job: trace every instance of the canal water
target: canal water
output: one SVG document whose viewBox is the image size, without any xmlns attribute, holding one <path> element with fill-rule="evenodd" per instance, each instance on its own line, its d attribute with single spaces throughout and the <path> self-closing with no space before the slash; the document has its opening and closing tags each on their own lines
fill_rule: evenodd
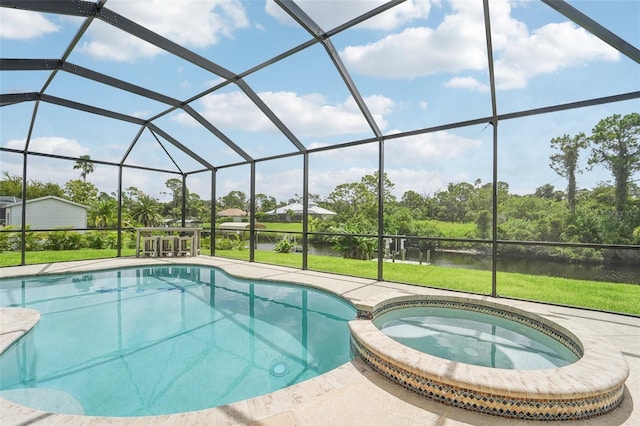
<svg viewBox="0 0 640 426">
<path fill-rule="evenodd" d="M 525 258 L 511 257 L 498 260 L 497 271 L 570 278 L 585 280 L 640 284 L 640 266 L 628 264 L 573 263 L 565 262 L 555 262 L 541 258 L 529 257 Z M 429 254 L 429 263 L 433 265 L 468 269 L 491 270 L 491 256 L 478 254 L 449 251 L 438 251 L 432 250 Z M 310 243 L 309 248 L 309 254 L 327 256 L 342 257 L 341 253 L 334 250 L 329 246 Z M 404 260 L 426 263 L 426 255 L 424 252 L 421 259 L 418 251 L 407 250 Z M 273 250 L 274 244 L 268 243 L 258 243 L 257 250 Z M 399 254 L 396 259 L 401 260 Z"/>
</svg>

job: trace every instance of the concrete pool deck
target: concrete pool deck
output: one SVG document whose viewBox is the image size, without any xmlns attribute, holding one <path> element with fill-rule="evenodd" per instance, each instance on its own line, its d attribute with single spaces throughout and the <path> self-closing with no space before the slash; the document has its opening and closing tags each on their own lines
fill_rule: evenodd
<svg viewBox="0 0 640 426">
<path fill-rule="evenodd" d="M 640 318 L 508 299 L 498 299 L 500 303 L 535 312 L 544 312 L 547 317 L 588 329 L 609 341 L 623 355 L 629 366 L 630 374 L 626 382 L 622 404 L 610 413 L 585 420 L 565 422 L 556 421 L 546 422 L 517 420 L 472 412 L 442 404 L 425 398 L 389 381 L 374 371 L 361 360 L 357 359 L 321 376 L 267 395 L 215 408 L 194 412 L 151 417 L 127 418 L 110 418 L 55 414 L 34 410 L 0 398 L 0 422 L 3 426 L 35 424 L 50 425 L 233 425 L 395 425 L 516 425 L 521 424 L 580 425 L 640 425 L 640 409 L 634 406 L 640 401 Z M 152 259 L 118 258 L 0 268 L 0 278 L 41 274 L 66 273 L 142 265 L 194 264 L 219 267 L 231 275 L 247 278 L 292 282 L 319 287 L 341 296 L 355 304 L 388 294 L 457 295 L 461 293 L 297 269 L 207 256 Z M 0 350 L 27 330 L 37 321 L 38 315 L 19 309 L 0 309 Z M 487 299 L 486 297 L 462 294 L 466 297 Z"/>
</svg>

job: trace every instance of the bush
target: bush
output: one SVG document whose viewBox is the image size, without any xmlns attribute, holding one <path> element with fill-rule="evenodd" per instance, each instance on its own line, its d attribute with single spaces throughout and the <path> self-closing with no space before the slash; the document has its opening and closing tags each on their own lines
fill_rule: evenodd
<svg viewBox="0 0 640 426">
<path fill-rule="evenodd" d="M 228 238 L 223 238 L 219 239 L 216 239 L 216 250 L 231 250 L 235 249 L 239 250 L 243 250 L 245 245 L 244 241 L 238 240 L 232 240 Z"/>
<path fill-rule="evenodd" d="M 291 241 L 285 238 L 275 244 L 274 249 L 276 252 L 281 253 L 288 253 L 292 251 L 295 247 L 295 244 Z"/>
<path fill-rule="evenodd" d="M 82 241 L 82 237 L 79 233 L 66 230 L 57 231 L 49 232 L 46 240 L 44 244 L 44 250 L 76 250 L 83 247 Z"/>
</svg>

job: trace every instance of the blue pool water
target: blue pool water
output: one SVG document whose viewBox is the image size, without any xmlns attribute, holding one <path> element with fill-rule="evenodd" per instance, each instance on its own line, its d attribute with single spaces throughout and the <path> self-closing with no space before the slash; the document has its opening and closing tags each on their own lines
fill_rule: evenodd
<svg viewBox="0 0 640 426">
<path fill-rule="evenodd" d="M 495 368 L 523 370 L 536 370 L 562 367 L 578 360 L 578 356 L 562 343 L 538 330 L 515 321 L 484 313 L 452 308 L 432 307 L 419 307 L 397 309 L 381 315 L 374 320 L 374 324 L 385 334 L 408 347 L 442 358 L 463 363 Z"/>
<path fill-rule="evenodd" d="M 355 317 L 356 311 L 350 304 L 325 292 L 309 288 L 276 283 L 235 279 L 214 268 L 186 266 L 148 267 L 0 281 L 0 306 L 29 307 L 43 314 L 37 326 L 0 356 L 0 396 L 23 405 L 54 412 L 106 416 L 144 416 L 199 410 L 261 395 L 317 376 L 351 360 L 347 322 Z"/>
</svg>

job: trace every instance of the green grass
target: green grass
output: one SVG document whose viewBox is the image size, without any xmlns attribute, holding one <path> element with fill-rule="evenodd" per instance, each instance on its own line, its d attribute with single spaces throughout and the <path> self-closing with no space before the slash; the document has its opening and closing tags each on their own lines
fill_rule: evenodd
<svg viewBox="0 0 640 426">
<path fill-rule="evenodd" d="M 81 260 L 109 258 L 117 257 L 117 249 L 84 249 L 80 250 L 43 251 L 27 251 L 25 260 L 27 264 L 35 264 Z M 20 252 L 2 252 L 0 255 L 0 266 L 13 266 L 20 265 L 21 260 L 21 256 Z M 124 248 L 122 251 L 122 256 L 135 256 L 135 249 L 128 249 Z"/>
<path fill-rule="evenodd" d="M 640 315 L 640 285 L 590 281 L 503 272 L 497 272 L 497 289 L 500 296 L 608 311 Z M 427 286 L 480 294 L 491 294 L 491 272 L 458 268 L 385 262 L 383 266 L 384 279 L 388 281 Z M 308 269 L 313 270 L 373 279 L 377 278 L 377 262 L 324 256 L 308 255 Z M 80 250 L 28 252 L 26 258 L 27 264 L 33 264 L 91 259 L 112 258 L 116 256 L 116 249 L 97 250 L 88 249 Z M 298 253 L 283 254 L 264 250 L 255 250 L 255 258 L 257 262 L 302 268 L 302 255 Z M 245 260 L 249 260 L 249 250 L 216 250 L 216 256 Z M 0 266 L 14 266 L 20 264 L 20 252 L 2 252 L 0 256 Z M 135 256 L 135 249 L 123 249 L 122 256 Z"/>
<path fill-rule="evenodd" d="M 417 223 L 427 224 L 434 227 L 446 238 L 468 238 L 471 236 L 475 235 L 477 228 L 476 224 L 472 222 L 464 223 L 445 222 L 436 220 L 420 220 L 415 222 Z"/>
<path fill-rule="evenodd" d="M 497 272 L 497 291 L 499 296 L 616 312 L 640 315 L 640 285 L 592 281 L 504 272 Z M 384 279 L 388 281 L 419 285 L 480 294 L 491 294 L 491 272 L 478 270 L 385 262 L 383 268 Z M 377 262 L 309 255 L 308 260 L 308 269 L 373 279 L 377 278 Z M 286 254 L 266 251 L 255 251 L 255 260 L 259 262 L 301 268 L 302 256 L 299 252 Z M 248 259 L 248 251 L 216 251 L 217 256 Z"/>
</svg>

